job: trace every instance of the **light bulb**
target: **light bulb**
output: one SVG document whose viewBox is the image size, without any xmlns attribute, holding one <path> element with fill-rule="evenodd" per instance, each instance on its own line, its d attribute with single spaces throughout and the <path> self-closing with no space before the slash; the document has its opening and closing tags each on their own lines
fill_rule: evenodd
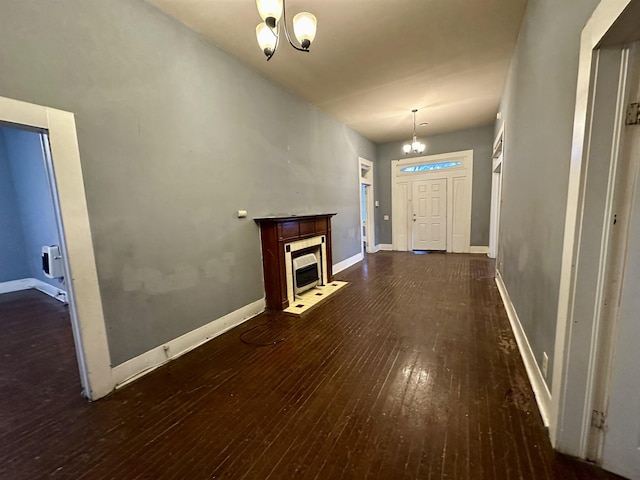
<svg viewBox="0 0 640 480">
<path fill-rule="evenodd" d="M 256 35 L 258 43 L 260 47 L 267 56 L 271 56 L 274 52 L 276 46 L 277 38 L 271 28 L 264 23 L 260 23 L 256 28 Z"/>
<path fill-rule="evenodd" d="M 282 14 L 283 10 L 283 0 L 256 0 L 257 9 L 261 17 L 269 27 L 274 28 L 276 24 L 279 20 Z"/>
<path fill-rule="evenodd" d="M 293 21 L 293 25 L 294 33 L 299 42 L 304 49 L 308 49 L 310 45 L 313 41 L 316 35 L 317 25 L 317 20 L 315 16 L 307 12 L 301 12 L 294 16 Z"/>
<path fill-rule="evenodd" d="M 411 150 L 411 145 L 407 144 L 403 145 L 403 150 L 405 154 L 409 154 Z"/>
<path fill-rule="evenodd" d="M 422 143 L 420 143 L 419 146 L 418 151 L 419 153 L 423 153 L 425 151 L 426 145 Z"/>
</svg>

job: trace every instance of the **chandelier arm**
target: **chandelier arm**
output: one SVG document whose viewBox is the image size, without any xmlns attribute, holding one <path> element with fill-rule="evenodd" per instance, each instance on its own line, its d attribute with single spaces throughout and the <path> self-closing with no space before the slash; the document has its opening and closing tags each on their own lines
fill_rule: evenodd
<svg viewBox="0 0 640 480">
<path fill-rule="evenodd" d="M 289 34 L 286 21 L 286 0 L 283 0 L 283 17 L 282 22 L 284 25 L 284 30 L 286 38 L 291 46 L 295 49 L 302 52 L 309 52 L 309 50 L 307 49 L 296 46 L 292 41 Z"/>
<path fill-rule="evenodd" d="M 267 56 L 267 61 L 269 61 L 273 56 L 277 50 L 279 43 L 280 36 L 278 31 L 273 30 L 275 29 L 270 28 L 271 32 L 272 32 L 276 39 L 276 41 L 275 45 L 271 54 Z M 279 30 L 280 26 L 278 25 L 274 28 L 278 30 Z"/>
</svg>

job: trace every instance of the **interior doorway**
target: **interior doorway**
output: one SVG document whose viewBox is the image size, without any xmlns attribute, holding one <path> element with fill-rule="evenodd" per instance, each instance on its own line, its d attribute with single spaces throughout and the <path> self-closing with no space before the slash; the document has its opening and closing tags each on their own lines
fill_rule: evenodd
<svg viewBox="0 0 640 480">
<path fill-rule="evenodd" d="M 45 135 L 49 140 L 42 143 L 48 180 L 55 193 L 52 197 L 56 212 L 66 290 L 83 395 L 90 399 L 96 399 L 106 395 L 114 389 L 115 384 L 113 379 L 90 227 L 74 118 L 72 113 L 6 98 L 0 96 L 0 124 L 8 124 Z"/>
<path fill-rule="evenodd" d="M 640 478 L 640 379 L 637 374 L 640 355 L 635 340 L 640 333 L 637 287 L 640 276 L 640 199 L 638 189 L 638 171 L 640 167 L 640 117 L 637 112 L 640 101 L 639 45 L 640 0 L 618 2 L 602 0 L 584 28 L 582 37 L 563 255 L 553 377 L 550 434 L 555 447 L 566 453 L 598 462 L 606 469 L 630 478 Z"/>
<path fill-rule="evenodd" d="M 361 253 L 363 257 L 366 253 L 375 253 L 375 226 L 374 203 L 374 177 L 373 162 L 359 157 L 359 167 L 360 217 Z"/>
<path fill-rule="evenodd" d="M 401 251 L 432 250 L 460 253 L 470 253 L 471 207 L 473 171 L 473 150 L 468 150 L 392 161 L 392 228 L 393 250 Z"/>
<path fill-rule="evenodd" d="M 499 238 L 499 232 L 500 214 L 502 199 L 502 176 L 503 166 L 504 144 L 504 125 L 502 125 L 498 134 L 494 142 L 493 150 L 491 202 L 490 231 L 489 246 L 489 252 L 488 256 L 491 258 L 497 258 Z"/>
</svg>

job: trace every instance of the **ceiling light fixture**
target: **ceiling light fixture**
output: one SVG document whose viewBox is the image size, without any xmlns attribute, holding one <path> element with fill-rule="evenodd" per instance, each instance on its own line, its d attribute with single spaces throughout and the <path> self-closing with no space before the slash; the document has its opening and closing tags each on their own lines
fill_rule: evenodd
<svg viewBox="0 0 640 480">
<path fill-rule="evenodd" d="M 256 28 L 256 36 L 259 45 L 267 57 L 267 61 L 273 57 L 278 46 L 280 37 L 282 23 L 285 36 L 287 40 L 294 49 L 304 52 L 308 52 L 309 48 L 315 37 L 316 33 L 317 21 L 315 16 L 307 12 L 301 12 L 294 16 L 293 21 L 293 28 L 294 34 L 300 45 L 298 46 L 292 42 L 286 23 L 286 13 L 285 0 L 256 0 L 257 8 L 260 15 L 264 22 L 259 24 Z"/>
<path fill-rule="evenodd" d="M 412 109 L 413 117 L 413 132 L 412 143 L 403 145 L 403 150 L 406 155 L 410 154 L 411 152 L 416 153 L 423 153 L 426 147 L 425 145 L 417 140 L 416 129 L 416 117 L 417 109 Z"/>
</svg>

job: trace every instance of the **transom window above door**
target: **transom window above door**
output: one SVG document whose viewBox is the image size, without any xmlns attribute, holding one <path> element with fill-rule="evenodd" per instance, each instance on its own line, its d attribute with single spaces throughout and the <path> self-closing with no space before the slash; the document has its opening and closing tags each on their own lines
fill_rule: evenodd
<svg viewBox="0 0 640 480">
<path fill-rule="evenodd" d="M 400 169 L 400 172 L 410 173 L 417 172 L 421 172 L 453 168 L 463 165 L 461 161 L 447 161 L 445 162 L 440 162 L 423 164 L 404 167 Z"/>
</svg>

